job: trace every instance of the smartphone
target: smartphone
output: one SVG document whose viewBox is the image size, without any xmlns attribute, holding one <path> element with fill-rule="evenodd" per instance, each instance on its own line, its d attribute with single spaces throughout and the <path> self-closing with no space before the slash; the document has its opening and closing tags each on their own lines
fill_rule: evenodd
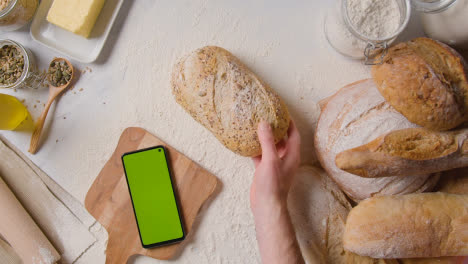
<svg viewBox="0 0 468 264">
<path fill-rule="evenodd" d="M 185 233 L 180 212 L 175 193 L 171 175 L 168 164 L 167 151 L 163 146 L 158 146 L 126 153 L 122 155 L 122 161 L 135 216 L 142 246 L 148 248 L 180 242 L 185 238 Z"/>
</svg>

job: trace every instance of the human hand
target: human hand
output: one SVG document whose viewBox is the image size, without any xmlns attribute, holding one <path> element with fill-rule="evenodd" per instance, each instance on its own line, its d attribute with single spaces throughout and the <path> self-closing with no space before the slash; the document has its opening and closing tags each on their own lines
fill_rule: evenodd
<svg viewBox="0 0 468 264">
<path fill-rule="evenodd" d="M 270 125 L 263 121 L 259 123 L 258 130 L 258 136 L 262 149 L 262 156 L 252 158 L 256 168 L 250 194 L 251 207 L 254 212 L 259 204 L 266 205 L 273 203 L 286 204 L 287 196 L 294 176 L 300 163 L 300 135 L 292 119 L 288 131 L 288 137 L 275 146 L 273 133 Z"/>
</svg>

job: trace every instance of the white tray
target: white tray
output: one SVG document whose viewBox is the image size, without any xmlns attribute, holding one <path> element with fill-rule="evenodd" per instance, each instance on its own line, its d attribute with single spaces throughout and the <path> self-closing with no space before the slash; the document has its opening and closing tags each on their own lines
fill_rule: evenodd
<svg viewBox="0 0 468 264">
<path fill-rule="evenodd" d="M 72 58 L 80 62 L 87 63 L 93 62 L 98 56 L 106 40 L 121 6 L 124 0 L 106 0 L 104 6 L 88 39 L 65 30 L 48 22 L 46 19 L 48 12 L 52 4 L 53 0 L 42 0 L 32 22 L 30 32 L 33 39 L 38 42 L 56 51 Z"/>
</svg>

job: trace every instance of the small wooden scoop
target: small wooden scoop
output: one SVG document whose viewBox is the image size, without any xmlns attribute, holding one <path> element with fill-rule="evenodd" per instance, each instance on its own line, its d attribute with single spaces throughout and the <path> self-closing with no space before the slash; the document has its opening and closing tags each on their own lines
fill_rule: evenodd
<svg viewBox="0 0 468 264">
<path fill-rule="evenodd" d="M 45 121 L 50 107 L 52 103 L 57 97 L 59 95 L 69 86 L 73 79 L 74 75 L 74 69 L 72 64 L 67 60 L 63 58 L 56 58 L 51 62 L 58 62 L 63 61 L 67 64 L 71 71 L 71 77 L 69 81 L 65 84 L 61 86 L 57 87 L 53 86 L 54 85 L 49 84 L 49 96 L 43 112 L 39 118 L 37 122 L 36 126 L 31 138 L 30 147 L 28 151 L 34 155 L 37 151 L 42 130 Z"/>
</svg>

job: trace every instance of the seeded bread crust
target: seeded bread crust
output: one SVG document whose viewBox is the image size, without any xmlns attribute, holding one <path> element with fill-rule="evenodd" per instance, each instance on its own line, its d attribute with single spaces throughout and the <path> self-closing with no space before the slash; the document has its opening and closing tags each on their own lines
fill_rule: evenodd
<svg viewBox="0 0 468 264">
<path fill-rule="evenodd" d="M 411 41 L 398 44 L 390 48 L 382 64 L 373 66 L 372 75 L 379 90 L 385 99 L 397 110 L 412 122 L 429 129 L 442 131 L 454 128 L 466 121 L 468 116 L 468 87 L 467 66 L 465 61 L 455 50 L 444 44 L 428 38 L 418 38 Z"/>
<path fill-rule="evenodd" d="M 198 122 L 210 130 L 223 145 L 232 151 L 243 156 L 257 156 L 261 154 L 261 148 L 256 134 L 258 123 L 262 120 L 267 121 L 272 127 L 276 143 L 286 136 L 289 125 L 290 119 L 287 107 L 277 94 L 265 83 L 261 80 L 239 60 L 226 50 L 222 48 L 213 46 L 207 46 L 196 50 L 181 59 L 174 67 L 172 74 L 172 91 L 176 101 Z"/>
</svg>

